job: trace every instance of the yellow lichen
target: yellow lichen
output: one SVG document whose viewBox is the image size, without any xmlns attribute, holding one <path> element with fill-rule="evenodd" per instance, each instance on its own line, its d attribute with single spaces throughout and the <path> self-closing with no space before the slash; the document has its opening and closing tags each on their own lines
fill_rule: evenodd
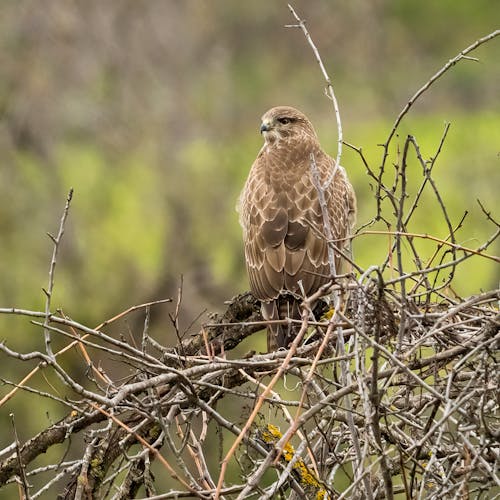
<svg viewBox="0 0 500 500">
<path fill-rule="evenodd" d="M 94 459 L 90 461 L 90 473 L 96 478 L 103 478 L 104 474 L 104 471 L 102 467 L 102 463 L 103 463 L 102 459 L 98 458 L 94 458 Z"/>
<path fill-rule="evenodd" d="M 313 488 L 316 492 L 316 500 L 326 500 L 327 496 L 326 491 L 316 477 L 313 471 L 309 469 L 302 459 L 299 458 L 293 465 L 293 469 L 299 476 L 301 484 L 307 488 Z M 278 427 L 272 424 L 267 424 L 267 426 L 261 430 L 260 434 L 262 439 L 268 444 L 276 444 L 283 436 Z M 295 451 L 293 447 L 289 442 L 284 447 L 282 453 L 283 458 L 288 464 L 294 457 Z"/>
<path fill-rule="evenodd" d="M 331 307 L 330 309 L 325 312 L 321 318 L 321 319 L 326 320 L 331 320 L 335 312 L 335 308 Z"/>
</svg>

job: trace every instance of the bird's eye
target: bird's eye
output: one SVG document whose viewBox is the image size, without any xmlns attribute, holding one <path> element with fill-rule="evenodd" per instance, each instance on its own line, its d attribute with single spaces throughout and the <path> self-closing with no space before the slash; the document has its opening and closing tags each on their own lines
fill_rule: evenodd
<svg viewBox="0 0 500 500">
<path fill-rule="evenodd" d="M 283 118 L 278 118 L 278 122 L 284 125 L 289 124 L 291 121 L 291 119 L 286 117 L 281 117 Z"/>
</svg>

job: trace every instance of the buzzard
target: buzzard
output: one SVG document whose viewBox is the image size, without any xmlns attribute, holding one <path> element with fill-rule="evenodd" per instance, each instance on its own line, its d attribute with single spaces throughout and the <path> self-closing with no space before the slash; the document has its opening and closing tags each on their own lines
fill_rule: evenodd
<svg viewBox="0 0 500 500">
<path fill-rule="evenodd" d="M 348 237 L 355 219 L 356 207 L 355 194 L 343 168 L 335 165 L 335 161 L 323 151 L 311 122 L 302 112 L 287 106 L 279 106 L 271 109 L 263 115 L 260 130 L 266 140 L 252 167 L 239 200 L 238 208 L 243 235 L 246 264 L 252 293 L 261 301 L 264 320 L 274 320 L 288 318 L 300 319 L 300 297 L 311 295 L 331 279 L 327 235 L 330 230 L 337 249 L 348 248 Z M 288 325 L 269 324 L 268 329 L 268 351 L 289 346 L 297 330 Z M 325 220 L 321 206 L 318 184 L 320 184 L 326 207 L 326 220 L 331 229 L 325 230 Z M 338 252 L 334 252 L 335 268 L 338 275 L 343 260 Z"/>
</svg>

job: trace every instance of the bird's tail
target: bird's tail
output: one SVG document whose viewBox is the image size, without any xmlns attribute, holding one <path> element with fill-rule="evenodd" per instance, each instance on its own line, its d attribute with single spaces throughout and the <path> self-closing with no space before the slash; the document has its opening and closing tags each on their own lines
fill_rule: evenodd
<svg viewBox="0 0 500 500">
<path fill-rule="evenodd" d="M 283 320 L 289 318 L 295 320 L 301 320 L 300 301 L 290 295 L 279 296 L 277 299 L 267 302 L 262 302 L 261 309 L 264 320 L 269 321 Z M 281 324 L 273 323 L 268 325 L 267 330 L 267 338 L 268 352 L 272 352 L 282 347 L 288 347 L 300 330 L 300 324 L 296 323 Z"/>
</svg>

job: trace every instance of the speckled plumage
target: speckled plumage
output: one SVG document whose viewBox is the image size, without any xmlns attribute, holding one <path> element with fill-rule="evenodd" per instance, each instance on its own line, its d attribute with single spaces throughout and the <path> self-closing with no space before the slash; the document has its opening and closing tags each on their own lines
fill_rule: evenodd
<svg viewBox="0 0 500 500">
<path fill-rule="evenodd" d="M 239 201 L 240 222 L 242 226 L 246 263 L 252 292 L 262 303 L 262 310 L 265 320 L 282 319 L 287 316 L 297 318 L 299 310 L 297 300 L 293 298 L 293 294 L 309 296 L 330 280 L 330 270 L 323 218 L 317 190 L 313 182 L 311 158 L 312 153 L 322 186 L 333 172 L 335 161 L 322 150 L 313 127 L 305 115 L 292 107 L 280 106 L 271 109 L 263 115 L 261 129 L 265 138 L 265 143 L 252 166 Z M 342 239 L 348 236 L 355 220 L 356 204 L 355 196 L 344 169 L 339 166 L 332 181 L 324 191 L 328 215 L 334 239 Z M 268 328 L 268 350 L 287 346 L 293 338 L 293 329 L 274 325 Z M 338 275 L 342 265 L 342 258 L 337 254 L 335 258 L 335 267 Z M 340 248 L 347 246 L 348 240 L 337 243 Z"/>
</svg>

